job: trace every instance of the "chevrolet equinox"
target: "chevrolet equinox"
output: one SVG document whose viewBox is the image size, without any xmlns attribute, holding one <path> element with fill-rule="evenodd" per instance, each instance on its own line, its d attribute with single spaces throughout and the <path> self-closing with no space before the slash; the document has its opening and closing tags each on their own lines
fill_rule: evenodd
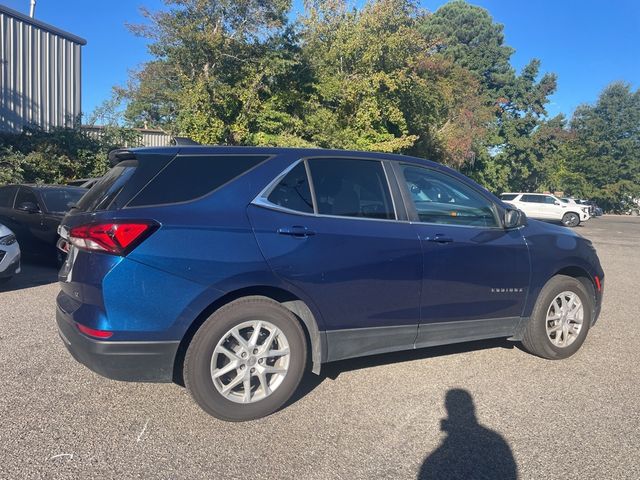
<svg viewBox="0 0 640 480">
<path fill-rule="evenodd" d="M 194 400 L 209 414 L 234 422 L 266 416 L 283 406 L 298 387 L 306 367 L 319 374 L 322 363 L 349 358 L 489 338 L 506 338 L 521 342 L 530 353 L 549 359 L 563 359 L 577 352 L 599 314 L 605 279 L 593 243 L 569 229 L 533 220 L 457 172 L 434 162 L 399 155 L 312 149 L 181 146 L 116 150 L 109 155 L 113 168 L 86 193 L 64 219 L 58 230 L 69 253 L 59 275 L 61 290 L 57 298 L 57 323 L 63 343 L 77 360 L 99 374 L 116 380 L 184 383 Z"/>
</svg>

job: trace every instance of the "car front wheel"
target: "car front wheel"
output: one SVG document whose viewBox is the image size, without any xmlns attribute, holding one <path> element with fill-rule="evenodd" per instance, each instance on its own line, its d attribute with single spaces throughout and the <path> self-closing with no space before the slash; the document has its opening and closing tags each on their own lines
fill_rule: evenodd
<svg viewBox="0 0 640 480">
<path fill-rule="evenodd" d="M 575 227 L 579 225 L 580 224 L 580 220 L 579 216 L 575 213 L 571 212 L 569 212 L 563 215 L 562 222 L 565 226 L 570 227 Z"/>
<path fill-rule="evenodd" d="M 253 296 L 237 300 L 221 308 L 210 316 L 198 330 L 187 350 L 184 367 L 185 384 L 195 401 L 208 413 L 223 420 L 232 421 L 246 421 L 269 415 L 284 405 L 296 390 L 304 372 L 307 356 L 305 335 L 296 317 L 279 303 L 265 297 Z"/>
<path fill-rule="evenodd" d="M 594 309 L 593 296 L 589 294 L 584 284 L 575 278 L 563 275 L 556 275 L 545 285 L 540 294 L 525 330 L 522 343 L 526 350 L 541 357 L 549 359 L 562 359 L 571 356 L 580 348 L 586 337 L 592 321 Z"/>
</svg>

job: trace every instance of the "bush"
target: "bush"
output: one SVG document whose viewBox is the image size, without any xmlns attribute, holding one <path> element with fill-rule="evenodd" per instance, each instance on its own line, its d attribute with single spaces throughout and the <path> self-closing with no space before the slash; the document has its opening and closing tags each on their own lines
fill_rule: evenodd
<svg viewBox="0 0 640 480">
<path fill-rule="evenodd" d="M 47 132 L 37 127 L 26 127 L 21 134 L 0 133 L 0 184 L 11 183 L 63 183 L 75 179 L 102 176 L 109 168 L 107 155 L 110 150 L 126 144 L 131 145 L 139 145 L 139 136 L 135 130 L 117 127 L 107 127 L 99 139 L 90 136 L 79 128 L 56 128 Z"/>
</svg>

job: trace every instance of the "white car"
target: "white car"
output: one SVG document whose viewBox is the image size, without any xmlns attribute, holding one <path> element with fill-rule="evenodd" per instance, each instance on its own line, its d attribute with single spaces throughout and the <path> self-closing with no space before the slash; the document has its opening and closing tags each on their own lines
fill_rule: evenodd
<svg viewBox="0 0 640 480">
<path fill-rule="evenodd" d="M 9 281 L 13 275 L 20 273 L 20 249 L 15 236 L 11 230 L 0 223 L 0 284 Z"/>
<path fill-rule="evenodd" d="M 500 197 L 503 201 L 513 205 L 524 212 L 528 217 L 541 220 L 553 221 L 557 221 L 569 227 L 577 227 L 581 222 L 585 222 L 590 218 L 589 213 L 589 207 L 577 204 L 577 203 L 564 202 L 557 197 L 551 194 L 529 193 L 503 193 Z"/>
</svg>

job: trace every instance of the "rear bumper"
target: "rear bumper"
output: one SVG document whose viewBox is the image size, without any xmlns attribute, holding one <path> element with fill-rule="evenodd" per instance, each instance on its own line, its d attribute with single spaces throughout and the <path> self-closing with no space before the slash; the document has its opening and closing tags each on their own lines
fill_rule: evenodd
<svg viewBox="0 0 640 480">
<path fill-rule="evenodd" d="M 57 306 L 56 317 L 60 336 L 68 350 L 75 359 L 96 373 L 110 379 L 125 381 L 160 382 L 171 382 L 173 378 L 174 362 L 179 345 L 179 341 L 101 341 L 92 339 L 80 333 L 71 319 Z"/>
</svg>

